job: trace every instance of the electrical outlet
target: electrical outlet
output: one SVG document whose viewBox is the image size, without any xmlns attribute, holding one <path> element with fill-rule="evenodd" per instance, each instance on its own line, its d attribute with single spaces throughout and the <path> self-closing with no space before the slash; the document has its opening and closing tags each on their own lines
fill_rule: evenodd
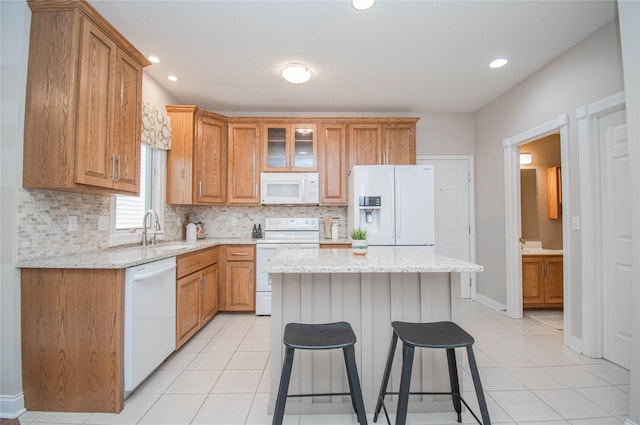
<svg viewBox="0 0 640 425">
<path fill-rule="evenodd" d="M 235 226 L 236 224 L 237 226 L 237 221 L 236 217 L 232 217 L 231 220 L 231 225 Z"/>
<path fill-rule="evenodd" d="M 68 230 L 69 232 L 73 232 L 77 231 L 77 227 L 78 225 L 77 220 L 77 216 L 69 216 L 68 219 Z"/>
<path fill-rule="evenodd" d="M 180 216 L 178 216 L 176 220 L 177 227 L 180 228 L 182 226 L 183 222 L 183 218 Z"/>
<path fill-rule="evenodd" d="M 109 230 L 109 216 L 99 216 L 98 221 L 98 230 L 100 231 L 104 231 Z"/>
<path fill-rule="evenodd" d="M 572 222 L 572 230 L 580 230 L 581 226 L 580 221 L 580 217 L 578 216 L 573 216 L 572 219 L 571 224 Z"/>
</svg>

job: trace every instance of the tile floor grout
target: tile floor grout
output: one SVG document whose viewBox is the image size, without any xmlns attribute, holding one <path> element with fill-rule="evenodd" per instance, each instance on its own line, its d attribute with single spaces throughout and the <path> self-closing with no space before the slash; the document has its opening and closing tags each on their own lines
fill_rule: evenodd
<svg viewBox="0 0 640 425">
<path fill-rule="evenodd" d="M 496 424 L 595 425 L 622 424 L 628 412 L 629 398 L 629 372 L 602 359 L 589 359 L 564 346 L 562 332 L 530 318 L 512 319 L 476 302 L 464 302 L 458 322 L 475 338 L 474 348 L 492 421 Z M 95 425 L 200 425 L 271 424 L 271 417 L 266 412 L 270 379 L 270 318 L 244 314 L 219 314 L 186 344 L 162 364 L 125 402 L 125 409 L 119 414 L 97 413 L 25 412 L 19 419 L 22 425 L 90 424 Z M 285 424 L 312 425 L 357 424 L 354 414 L 333 415 L 285 415 Z M 436 413 L 409 413 L 408 423 L 414 425 L 439 425 L 458 424 L 451 412 Z M 463 389 L 473 389 L 465 356 L 460 356 L 463 362 Z M 474 391 L 464 391 L 465 400 L 477 411 Z M 465 412 L 462 423 L 476 423 L 470 414 Z M 387 423 L 382 416 L 377 423 Z M 367 418 L 372 424 L 372 414 Z"/>
</svg>

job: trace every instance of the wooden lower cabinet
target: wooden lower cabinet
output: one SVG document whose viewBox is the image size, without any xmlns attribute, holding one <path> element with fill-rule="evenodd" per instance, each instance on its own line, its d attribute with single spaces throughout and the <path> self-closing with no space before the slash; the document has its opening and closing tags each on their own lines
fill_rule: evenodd
<svg viewBox="0 0 640 425">
<path fill-rule="evenodd" d="M 522 256 L 523 309 L 546 308 L 563 308 L 563 256 Z"/>
<path fill-rule="evenodd" d="M 124 300 L 125 269 L 21 269 L 22 373 L 25 409 L 36 411 L 119 412 L 124 408 Z"/>
<path fill-rule="evenodd" d="M 218 311 L 218 247 L 213 247 L 182 255 L 177 257 L 176 308 L 176 349 L 180 348 L 187 341 L 211 319 Z"/>
<path fill-rule="evenodd" d="M 254 312 L 256 291 L 255 284 L 255 246 L 251 245 L 234 245 L 225 247 L 224 284 L 221 292 L 224 292 L 224 306 L 221 306 L 221 310 L 233 312 Z"/>
</svg>

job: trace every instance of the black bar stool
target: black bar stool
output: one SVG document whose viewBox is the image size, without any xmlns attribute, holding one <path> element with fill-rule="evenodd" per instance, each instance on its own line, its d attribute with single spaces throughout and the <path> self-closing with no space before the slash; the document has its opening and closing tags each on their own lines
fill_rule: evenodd
<svg viewBox="0 0 640 425">
<path fill-rule="evenodd" d="M 461 423 L 461 403 L 462 401 L 479 424 L 489 425 L 491 424 L 472 346 L 474 342 L 474 338 L 456 324 L 448 321 L 428 323 L 415 323 L 392 321 L 393 335 L 374 416 L 374 422 L 377 422 L 379 412 L 383 408 L 388 424 L 390 422 L 386 407 L 384 405 L 384 399 L 387 394 L 399 395 L 396 416 L 396 425 L 405 425 L 406 419 L 409 395 L 413 394 L 426 395 L 451 395 L 457 416 L 457 421 Z M 451 392 L 409 392 L 413 360 L 415 347 L 446 349 L 451 387 Z M 481 414 L 482 422 L 480 420 L 461 396 L 454 348 L 466 347 L 471 372 Z M 402 368 L 399 392 L 387 392 L 388 383 L 398 338 L 403 341 L 403 351 Z"/>
<path fill-rule="evenodd" d="M 277 425 L 282 424 L 287 397 L 333 396 L 338 395 L 350 395 L 353 407 L 360 425 L 367 425 L 365 409 L 355 359 L 354 345 L 356 341 L 356 337 L 350 324 L 346 322 L 335 322 L 337 323 L 313 324 L 289 323 L 285 326 L 283 340 L 286 350 L 272 424 Z M 343 350 L 350 392 L 346 393 L 298 394 L 288 395 L 288 389 L 293 363 L 295 349 L 316 350 L 339 349 Z"/>
</svg>

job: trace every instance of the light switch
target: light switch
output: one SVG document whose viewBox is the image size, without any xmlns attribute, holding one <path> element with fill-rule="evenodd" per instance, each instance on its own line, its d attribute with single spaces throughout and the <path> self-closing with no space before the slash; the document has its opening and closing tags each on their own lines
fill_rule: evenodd
<svg viewBox="0 0 640 425">
<path fill-rule="evenodd" d="M 572 216 L 571 227 L 572 225 L 572 230 L 580 230 L 581 227 L 580 222 L 580 217 L 578 216 L 574 216 L 573 218 Z"/>
<path fill-rule="evenodd" d="M 98 230 L 101 231 L 109 230 L 109 216 L 99 216 L 98 223 Z"/>
<path fill-rule="evenodd" d="M 77 220 L 77 216 L 69 216 L 68 219 L 68 230 L 69 232 L 73 232 L 77 231 L 77 227 L 78 225 Z"/>
</svg>

